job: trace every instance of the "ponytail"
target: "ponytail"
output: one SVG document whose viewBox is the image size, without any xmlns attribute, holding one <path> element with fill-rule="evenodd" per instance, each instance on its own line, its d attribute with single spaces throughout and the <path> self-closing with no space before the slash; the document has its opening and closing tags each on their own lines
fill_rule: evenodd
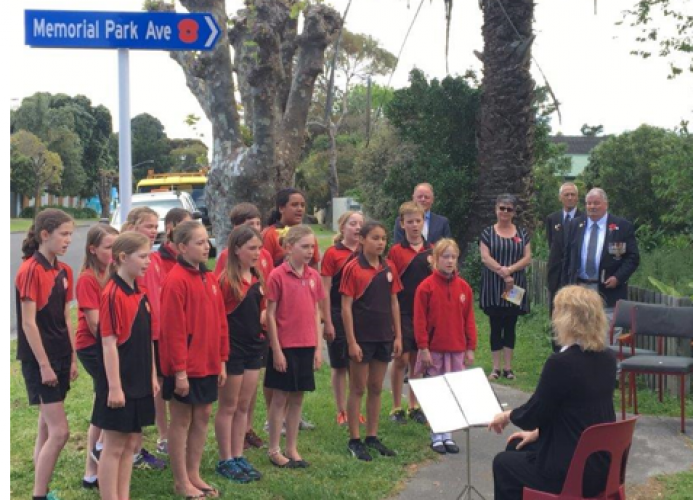
<svg viewBox="0 0 693 500">
<path fill-rule="evenodd" d="M 71 216 L 59 209 L 45 209 L 37 214 L 34 223 L 29 229 L 22 245 L 23 260 L 30 258 L 39 248 L 41 241 L 40 235 L 42 231 L 46 231 L 50 234 L 63 224 L 68 223 L 73 223 L 74 221 Z"/>
</svg>

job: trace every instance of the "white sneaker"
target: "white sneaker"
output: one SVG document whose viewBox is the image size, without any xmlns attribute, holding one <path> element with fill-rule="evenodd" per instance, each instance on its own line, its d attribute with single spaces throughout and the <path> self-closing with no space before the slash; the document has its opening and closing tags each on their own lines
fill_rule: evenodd
<svg viewBox="0 0 693 500">
<path fill-rule="evenodd" d="M 266 420 L 263 426 L 263 431 L 269 434 L 269 424 Z M 285 423 L 283 423 L 281 431 L 281 435 L 285 435 L 286 433 L 286 427 Z"/>
</svg>

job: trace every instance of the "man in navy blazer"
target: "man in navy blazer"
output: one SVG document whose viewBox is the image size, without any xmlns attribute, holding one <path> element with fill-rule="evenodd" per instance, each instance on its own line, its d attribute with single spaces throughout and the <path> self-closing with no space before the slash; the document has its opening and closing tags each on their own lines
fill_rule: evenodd
<svg viewBox="0 0 693 500">
<path fill-rule="evenodd" d="M 586 215 L 574 219 L 569 225 L 564 253 L 562 284 L 579 284 L 597 290 L 604 299 L 608 308 L 613 308 L 618 300 L 627 298 L 627 281 L 639 266 L 639 253 L 632 223 L 622 218 L 608 214 L 608 199 L 606 193 L 601 188 L 594 188 L 586 194 Z M 591 244 L 592 237 L 597 239 Z M 589 259 L 592 252 L 593 259 Z"/>
<path fill-rule="evenodd" d="M 423 209 L 425 213 L 423 235 L 427 242 L 434 244 L 442 238 L 451 238 L 451 233 L 448 218 L 432 213 L 430 209 L 434 201 L 434 196 L 432 184 L 427 183 L 421 183 L 416 186 L 412 197 L 413 201 Z M 394 235 L 394 244 L 404 241 L 404 231 L 401 226 L 399 217 L 395 220 Z"/>
</svg>

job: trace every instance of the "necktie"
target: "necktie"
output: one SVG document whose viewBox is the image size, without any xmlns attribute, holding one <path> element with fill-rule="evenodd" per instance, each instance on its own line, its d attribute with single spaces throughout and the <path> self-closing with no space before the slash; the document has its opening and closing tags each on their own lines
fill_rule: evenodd
<svg viewBox="0 0 693 500">
<path fill-rule="evenodd" d="M 596 255 L 598 243 L 599 229 L 598 224 L 594 223 L 591 228 L 590 235 L 590 240 L 588 246 L 588 250 L 585 271 L 589 279 L 597 279 L 598 273 L 596 262 Z"/>
<path fill-rule="evenodd" d="M 566 226 L 570 223 L 571 219 L 571 217 L 570 213 L 568 213 L 565 218 L 564 225 Z"/>
</svg>

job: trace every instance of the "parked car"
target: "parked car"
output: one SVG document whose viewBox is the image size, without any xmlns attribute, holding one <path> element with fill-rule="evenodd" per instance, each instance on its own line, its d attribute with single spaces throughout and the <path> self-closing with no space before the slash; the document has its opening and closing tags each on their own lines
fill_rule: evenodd
<svg viewBox="0 0 693 500">
<path fill-rule="evenodd" d="M 182 191 L 160 191 L 162 192 L 139 193 L 132 195 L 131 208 L 135 208 L 139 206 L 146 206 L 156 211 L 159 216 L 158 229 L 158 233 L 154 245 L 154 250 L 156 250 L 165 238 L 165 217 L 169 210 L 173 208 L 183 208 L 192 214 L 192 218 L 202 220 L 202 214 L 198 209 L 192 197 L 189 193 Z M 114 211 L 109 224 L 119 230 L 121 229 L 120 218 L 120 205 L 118 205 Z M 210 238 L 211 249 L 210 250 L 210 257 L 216 256 L 216 243 L 214 238 Z"/>
</svg>

